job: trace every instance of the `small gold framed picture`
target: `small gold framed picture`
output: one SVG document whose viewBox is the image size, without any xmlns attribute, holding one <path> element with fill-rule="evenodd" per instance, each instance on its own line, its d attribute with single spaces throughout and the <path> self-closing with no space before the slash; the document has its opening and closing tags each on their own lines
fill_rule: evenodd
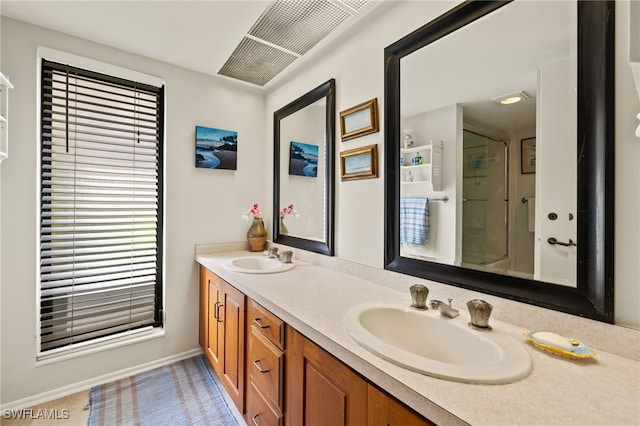
<svg viewBox="0 0 640 426">
<path fill-rule="evenodd" d="M 377 144 L 367 146 L 350 150 L 344 151 L 340 153 L 341 161 L 341 180 L 351 180 L 373 178 L 378 178 L 378 161 Z"/>
<path fill-rule="evenodd" d="M 340 112 L 340 118 L 341 138 L 344 141 L 379 131 L 379 126 L 377 102 L 377 98 L 373 99 Z"/>
</svg>

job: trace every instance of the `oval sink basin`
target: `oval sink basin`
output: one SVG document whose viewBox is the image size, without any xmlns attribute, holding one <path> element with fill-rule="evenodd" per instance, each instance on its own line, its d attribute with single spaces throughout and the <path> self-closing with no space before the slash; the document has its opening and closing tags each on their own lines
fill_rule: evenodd
<svg viewBox="0 0 640 426">
<path fill-rule="evenodd" d="M 256 274 L 274 273 L 287 271 L 295 267 L 295 263 L 283 263 L 273 258 L 259 257 L 238 257 L 227 262 L 223 265 L 228 269 L 237 272 Z"/>
<path fill-rule="evenodd" d="M 409 303 L 370 302 L 350 308 L 344 319 L 344 323 L 350 335 L 362 346 L 376 355 L 399 366 L 421 373 L 439 378 L 470 383 L 500 384 L 520 380 L 530 373 L 532 366 L 531 358 L 522 345 L 511 336 L 495 330 L 491 331 L 479 331 L 471 329 L 462 315 L 454 319 L 444 317 L 436 310 L 419 310 L 409 307 Z"/>
</svg>

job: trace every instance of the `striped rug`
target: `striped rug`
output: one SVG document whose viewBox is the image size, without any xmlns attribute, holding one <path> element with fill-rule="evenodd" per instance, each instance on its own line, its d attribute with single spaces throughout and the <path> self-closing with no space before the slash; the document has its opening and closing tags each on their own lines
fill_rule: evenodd
<svg viewBox="0 0 640 426">
<path fill-rule="evenodd" d="M 90 395 L 91 410 L 88 423 L 89 426 L 119 425 L 198 425 L 237 426 L 238 424 L 208 370 L 201 356 L 197 356 L 124 379 L 92 388 Z"/>
</svg>

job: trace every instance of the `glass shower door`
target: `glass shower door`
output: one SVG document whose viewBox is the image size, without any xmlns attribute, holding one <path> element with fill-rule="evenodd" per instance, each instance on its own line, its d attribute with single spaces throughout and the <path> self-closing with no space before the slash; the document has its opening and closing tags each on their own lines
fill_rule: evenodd
<svg viewBox="0 0 640 426">
<path fill-rule="evenodd" d="M 468 265 L 491 265 L 503 260 L 508 260 L 508 180 L 507 145 L 502 142 L 465 130 L 463 140 L 463 208 L 462 263 Z"/>
</svg>

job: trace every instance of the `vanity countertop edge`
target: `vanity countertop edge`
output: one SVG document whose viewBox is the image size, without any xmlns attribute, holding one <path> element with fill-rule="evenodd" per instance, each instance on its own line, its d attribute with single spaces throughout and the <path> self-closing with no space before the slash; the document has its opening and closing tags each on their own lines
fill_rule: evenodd
<svg viewBox="0 0 640 426">
<path fill-rule="evenodd" d="M 268 274 L 246 274 L 232 271 L 222 266 L 226 262 L 239 256 L 259 256 L 263 254 L 244 251 L 224 251 L 215 253 L 196 253 L 195 260 L 274 314 L 367 379 L 437 424 L 511 425 L 524 424 L 554 424 L 627 425 L 640 424 L 640 362 L 600 351 L 595 358 L 586 360 L 571 360 L 541 351 L 527 342 L 524 336 L 526 329 L 501 322 L 504 329 L 523 345 L 532 358 L 533 370 L 527 378 L 510 384 L 492 385 L 468 384 L 438 379 L 401 368 L 372 354 L 353 340 L 343 325 L 342 318 L 349 308 L 361 303 L 378 300 L 411 302 L 409 294 L 348 274 L 294 259 L 297 266 L 288 272 Z"/>
</svg>

